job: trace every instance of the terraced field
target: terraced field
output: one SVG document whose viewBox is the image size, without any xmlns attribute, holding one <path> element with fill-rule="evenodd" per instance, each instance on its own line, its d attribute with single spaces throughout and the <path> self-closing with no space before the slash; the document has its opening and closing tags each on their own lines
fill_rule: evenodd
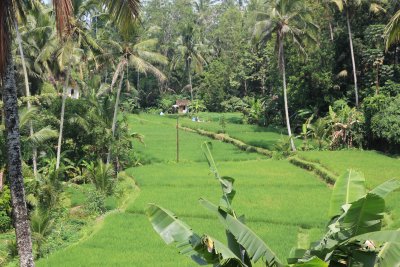
<svg viewBox="0 0 400 267">
<path fill-rule="evenodd" d="M 176 163 L 176 129 L 174 120 L 158 116 L 144 115 L 129 117 L 131 130 L 145 135 L 145 146 L 135 142 L 135 147 L 142 158 L 144 166 L 128 169 L 127 172 L 133 175 L 140 189 L 124 208 L 107 215 L 90 237 L 37 263 L 38 266 L 196 266 L 190 259 L 177 255 L 177 250 L 173 247 L 167 247 L 153 230 L 144 213 L 147 203 L 153 202 L 173 211 L 199 233 L 206 233 L 224 241 L 224 232 L 218 221 L 196 202 L 202 196 L 213 202 L 218 202 L 221 193 L 219 185 L 209 172 L 207 164 L 200 148 L 202 143 L 211 139 L 196 134 L 180 131 L 180 163 Z M 291 164 L 286 160 L 267 159 L 262 155 L 244 152 L 229 144 L 213 140 L 213 153 L 221 174 L 236 178 L 237 193 L 233 205 L 237 212 L 246 214 L 246 222 L 277 254 L 281 259 L 285 259 L 291 248 L 298 245 L 303 246 L 319 237 L 325 226 L 330 195 L 330 188 L 314 174 Z M 364 171 L 371 186 L 396 174 L 399 161 L 373 152 L 357 151 L 342 151 L 336 152 L 324 151 L 322 152 L 300 152 L 299 156 L 310 161 L 315 161 L 338 174 L 349 167 L 354 167 Z M 399 196 L 398 192 L 389 202 L 393 208 Z M 373 166 L 377 161 L 386 171 L 375 170 Z M 237 126 L 229 124 L 227 128 Z"/>
</svg>

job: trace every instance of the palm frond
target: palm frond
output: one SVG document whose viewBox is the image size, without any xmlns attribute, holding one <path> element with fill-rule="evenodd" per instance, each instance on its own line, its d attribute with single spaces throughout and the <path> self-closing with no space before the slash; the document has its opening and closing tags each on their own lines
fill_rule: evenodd
<svg viewBox="0 0 400 267">
<path fill-rule="evenodd" d="M 43 128 L 37 132 L 36 132 L 31 136 L 27 139 L 35 145 L 39 145 L 42 144 L 48 140 L 53 138 L 57 138 L 58 136 L 58 131 L 51 129 L 52 128 L 48 126 L 44 128 Z"/>
<path fill-rule="evenodd" d="M 154 63 L 158 63 L 163 65 L 167 65 L 168 63 L 168 58 L 156 52 L 146 51 L 140 50 L 137 52 L 139 56 L 147 61 Z"/>
<path fill-rule="evenodd" d="M 38 110 L 36 107 L 32 107 L 29 109 L 23 109 L 20 113 L 20 126 L 21 128 L 25 127 L 28 123 L 30 121 L 31 121 L 37 117 Z"/>
<path fill-rule="evenodd" d="M 149 72 L 153 74 L 160 82 L 162 82 L 166 80 L 166 77 L 161 71 L 151 64 L 143 59 L 137 56 L 133 55 L 132 54 L 129 58 L 129 63 L 136 68 L 136 70 L 142 73 L 147 74 L 147 72 Z"/>
<path fill-rule="evenodd" d="M 137 20 L 139 16 L 140 6 L 140 0 L 105 0 L 101 2 L 103 2 L 107 8 L 109 13 L 111 17 L 123 33 L 129 31 L 131 24 Z"/>
<path fill-rule="evenodd" d="M 400 41 L 400 10 L 395 13 L 395 14 L 391 19 L 387 25 L 385 29 L 386 49 L 387 51 L 391 45 Z"/>
<path fill-rule="evenodd" d="M 344 7 L 344 5 L 343 0 L 329 0 L 333 3 L 338 7 L 339 11 L 343 11 Z"/>
</svg>

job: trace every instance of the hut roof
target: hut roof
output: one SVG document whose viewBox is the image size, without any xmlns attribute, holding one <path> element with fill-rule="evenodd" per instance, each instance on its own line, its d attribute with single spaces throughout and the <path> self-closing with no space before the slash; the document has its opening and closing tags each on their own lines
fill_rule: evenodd
<svg viewBox="0 0 400 267">
<path fill-rule="evenodd" d="M 176 100 L 176 105 L 181 106 L 186 106 L 190 104 L 190 100 L 180 99 L 182 100 Z"/>
</svg>

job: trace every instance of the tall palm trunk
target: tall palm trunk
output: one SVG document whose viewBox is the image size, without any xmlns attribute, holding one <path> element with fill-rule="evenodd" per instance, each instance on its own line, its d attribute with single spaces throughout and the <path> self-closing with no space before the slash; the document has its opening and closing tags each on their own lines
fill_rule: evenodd
<svg viewBox="0 0 400 267">
<path fill-rule="evenodd" d="M 190 90 L 191 98 L 191 102 L 193 102 L 193 93 L 192 80 L 190 68 L 191 64 L 191 60 L 189 56 L 187 59 L 187 63 L 188 75 Z"/>
<path fill-rule="evenodd" d="M 11 191 L 14 222 L 18 249 L 18 253 L 20 258 L 20 266 L 27 267 L 34 266 L 32 251 L 32 244 L 30 227 L 28 218 L 22 172 L 21 153 L 20 139 L 19 122 L 16 85 L 15 80 L 14 66 L 11 51 L 12 50 L 8 49 L 7 58 L 8 56 L 8 64 L 6 68 L 3 83 L 3 97 L 5 118 L 8 165 L 7 163 L 9 182 Z"/>
<path fill-rule="evenodd" d="M 360 106 L 359 105 L 358 91 L 357 82 L 357 77 L 355 61 L 353 45 L 351 28 L 350 23 L 349 11 L 347 9 L 346 14 L 346 18 L 348 30 L 350 47 L 352 63 L 354 80 L 355 97 L 356 107 Z"/>
<path fill-rule="evenodd" d="M 70 76 L 70 71 L 71 66 L 69 65 L 67 68 L 66 72 L 66 77 L 65 82 L 63 87 L 62 98 L 62 104 L 61 108 L 60 121 L 59 136 L 57 150 L 56 169 L 59 169 L 60 163 L 61 154 L 61 150 L 63 134 L 63 129 L 65 113 L 65 107 L 67 95 L 67 90 L 69 82 Z"/>
<path fill-rule="evenodd" d="M 122 72 L 121 75 L 119 86 L 117 92 L 116 100 L 114 110 L 113 120 L 112 125 L 112 137 L 114 140 L 115 135 L 115 131 L 117 122 L 117 118 L 119 106 L 120 95 L 121 93 L 124 76 L 124 72 Z M 111 160 L 111 151 L 110 148 L 107 157 L 107 164 L 109 164 Z"/>
<path fill-rule="evenodd" d="M 190 69 L 189 70 L 189 82 L 190 90 L 191 98 L 191 102 L 193 102 L 193 94 L 192 79 Z"/>
<path fill-rule="evenodd" d="M 281 54 L 280 53 L 281 59 L 281 65 L 283 82 L 284 100 L 284 107 L 285 111 L 286 123 L 288 132 L 289 140 L 290 138 L 291 149 L 292 151 L 296 151 L 296 149 L 293 138 L 292 137 L 289 114 L 287 96 L 287 91 L 285 67 L 284 48 L 283 44 L 283 40 L 280 40 L 280 43 L 279 43 Z"/>
<path fill-rule="evenodd" d="M 25 88 L 25 93 L 27 97 L 27 105 L 28 111 L 31 107 L 31 103 L 29 98 L 30 96 L 30 92 L 28 76 L 25 61 L 22 44 L 22 39 L 19 30 L 17 21 L 15 19 L 14 24 L 16 32 L 16 36 L 19 48 L 24 76 Z M 37 176 L 37 149 L 35 145 L 33 145 L 32 150 L 32 156 L 33 168 L 35 179 Z M 30 132 L 30 136 L 31 138 L 34 134 L 33 125 L 31 120 L 29 122 Z"/>
</svg>

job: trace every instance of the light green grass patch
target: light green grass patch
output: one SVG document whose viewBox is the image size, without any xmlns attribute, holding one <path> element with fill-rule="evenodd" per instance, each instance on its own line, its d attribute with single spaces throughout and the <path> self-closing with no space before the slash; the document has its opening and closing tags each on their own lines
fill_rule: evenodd
<svg viewBox="0 0 400 267">
<path fill-rule="evenodd" d="M 145 136 L 145 145 L 139 143 L 134 140 L 134 149 L 140 154 L 141 160 L 144 164 L 166 162 L 176 162 L 176 128 L 173 120 L 159 116 L 160 118 L 153 115 L 133 115 L 129 116 L 129 122 L 131 131 L 140 133 Z M 206 141 L 210 141 L 214 148 L 214 155 L 222 161 L 236 161 L 261 158 L 264 156 L 254 153 L 250 153 L 241 151 L 237 148 L 231 145 L 192 133 L 186 132 L 181 130 L 179 133 L 179 153 L 181 162 L 204 162 L 205 158 L 201 150 L 201 145 Z"/>
</svg>

